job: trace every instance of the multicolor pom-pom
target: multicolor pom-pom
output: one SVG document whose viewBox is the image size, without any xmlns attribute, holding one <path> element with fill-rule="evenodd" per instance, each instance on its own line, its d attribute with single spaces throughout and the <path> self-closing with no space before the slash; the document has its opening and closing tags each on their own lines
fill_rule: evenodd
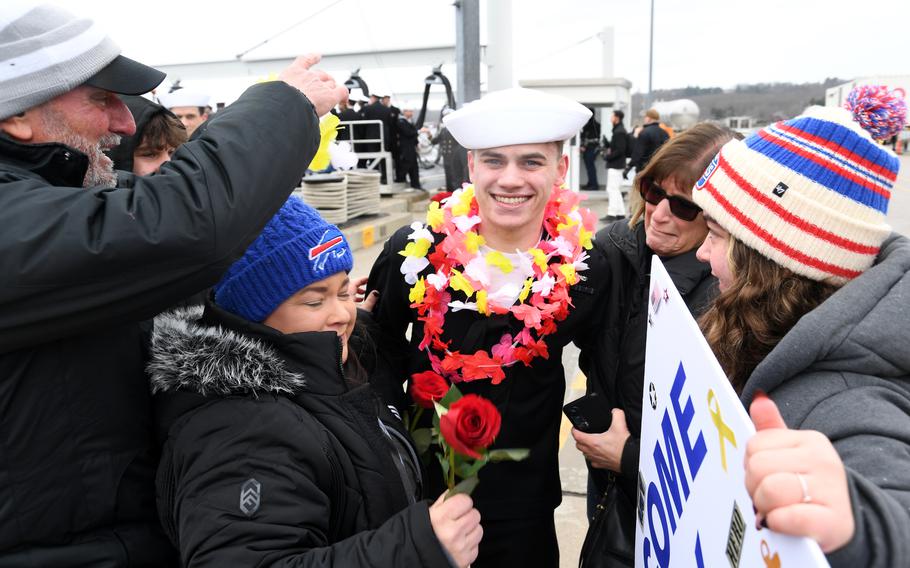
<svg viewBox="0 0 910 568">
<path fill-rule="evenodd" d="M 864 130 L 868 131 L 875 140 L 884 140 L 890 138 L 902 130 L 906 122 L 907 116 L 907 107 L 903 90 L 897 89 L 893 91 L 882 85 L 864 85 L 856 87 L 850 92 L 844 105 L 846 109 L 852 112 L 854 118 Z"/>
</svg>

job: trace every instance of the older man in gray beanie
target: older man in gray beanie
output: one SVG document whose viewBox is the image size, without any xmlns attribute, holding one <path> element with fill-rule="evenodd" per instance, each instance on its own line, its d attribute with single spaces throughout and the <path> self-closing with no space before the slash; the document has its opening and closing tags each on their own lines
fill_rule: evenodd
<svg viewBox="0 0 910 568">
<path fill-rule="evenodd" d="M 149 390 L 144 373 L 146 347 L 144 319 L 213 283 L 242 253 L 299 182 L 319 143 L 318 118 L 348 93 L 324 73 L 310 69 L 319 56 L 303 56 L 281 74 L 279 80 L 252 86 L 237 102 L 209 122 L 154 176 L 115 178 L 104 150 L 135 131 L 134 119 L 115 93 L 140 94 L 158 85 L 164 74 L 119 55 L 119 47 L 94 23 L 53 6 L 4 0 L 0 11 L 0 234 L 0 566 L 169 566 L 175 560 L 159 526 L 154 493 L 156 457 Z"/>
</svg>

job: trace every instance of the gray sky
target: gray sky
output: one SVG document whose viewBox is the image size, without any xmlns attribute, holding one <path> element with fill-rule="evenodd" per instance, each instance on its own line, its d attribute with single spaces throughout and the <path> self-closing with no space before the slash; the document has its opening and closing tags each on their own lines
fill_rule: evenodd
<svg viewBox="0 0 910 568">
<path fill-rule="evenodd" d="M 796 82 L 817 81 L 833 75 L 846 79 L 867 75 L 910 74 L 910 0 L 655 0 L 654 89 L 693 85 L 730 87 L 739 83 L 786 81 Z M 63 3 L 72 11 L 99 19 L 128 56 L 153 64 L 228 59 L 299 21 L 311 19 L 248 55 L 249 59 L 291 55 L 312 50 L 330 53 L 436 45 L 454 42 L 454 10 L 451 0 L 326 0 L 205 3 L 167 0 L 147 1 L 70 0 Z M 649 0 L 513 0 L 514 38 L 514 79 L 592 77 L 601 75 L 602 46 L 596 34 L 605 26 L 615 27 L 614 74 L 633 81 L 633 92 L 647 90 Z M 395 70 L 382 68 L 381 61 L 366 61 L 376 80 L 394 86 L 403 80 L 420 83 L 430 69 Z M 343 80 L 349 70 L 329 70 Z M 486 39 L 486 27 L 483 21 L 481 41 Z M 487 10 L 481 1 L 481 18 Z"/>
</svg>

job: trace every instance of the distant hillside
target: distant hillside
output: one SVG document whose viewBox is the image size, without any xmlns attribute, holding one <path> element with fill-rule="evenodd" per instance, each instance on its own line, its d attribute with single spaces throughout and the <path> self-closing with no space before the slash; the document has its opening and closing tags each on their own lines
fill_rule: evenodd
<svg viewBox="0 0 910 568">
<path fill-rule="evenodd" d="M 756 118 L 760 123 L 764 124 L 798 115 L 808 106 L 815 104 L 824 105 L 825 97 L 825 89 L 847 81 L 836 78 L 829 78 L 820 83 L 763 83 L 739 85 L 733 89 L 725 90 L 715 87 L 704 88 L 691 86 L 678 89 L 656 90 L 652 100 L 669 100 L 681 98 L 691 99 L 698 104 L 701 112 L 700 119 L 722 119 L 729 116 L 747 115 Z M 643 95 L 635 93 L 632 98 L 633 114 L 633 122 L 640 115 Z"/>
</svg>

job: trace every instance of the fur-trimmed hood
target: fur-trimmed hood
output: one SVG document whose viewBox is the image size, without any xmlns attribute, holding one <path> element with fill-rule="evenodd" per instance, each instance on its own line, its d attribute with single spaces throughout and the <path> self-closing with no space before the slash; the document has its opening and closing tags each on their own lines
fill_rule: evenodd
<svg viewBox="0 0 910 568">
<path fill-rule="evenodd" d="M 248 337 L 220 326 L 210 326 L 201 322 L 203 306 L 170 311 L 155 318 L 150 361 L 148 368 L 153 393 L 182 390 L 206 396 L 255 395 L 268 393 L 289 395 L 297 393 L 307 384 L 302 373 L 288 371 L 283 358 L 275 348 L 258 339 Z"/>
</svg>

